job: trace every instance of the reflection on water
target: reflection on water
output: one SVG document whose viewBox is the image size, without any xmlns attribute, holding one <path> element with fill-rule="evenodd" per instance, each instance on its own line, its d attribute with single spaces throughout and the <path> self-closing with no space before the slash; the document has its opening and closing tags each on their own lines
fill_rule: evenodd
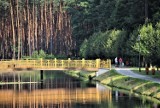
<svg viewBox="0 0 160 108">
<path fill-rule="evenodd" d="M 121 93 L 117 91 L 113 91 L 108 89 L 103 86 L 98 84 L 96 85 L 89 83 L 85 83 L 74 78 L 72 78 L 66 74 L 62 72 L 58 71 L 57 72 L 53 71 L 47 71 L 43 73 L 43 82 L 40 76 L 40 72 L 36 71 L 38 72 L 17 73 L 13 73 L 15 74 L 9 73 L 1 74 L 0 77 L 0 108 L 125 108 L 123 107 L 130 108 L 158 108 L 158 104 L 156 104 L 153 102 L 138 98 L 134 96 Z"/>
</svg>

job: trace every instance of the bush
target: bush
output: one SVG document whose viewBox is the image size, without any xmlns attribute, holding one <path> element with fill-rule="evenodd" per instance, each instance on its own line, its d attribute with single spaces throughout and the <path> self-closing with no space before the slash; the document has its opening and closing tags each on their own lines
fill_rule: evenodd
<svg viewBox="0 0 160 108">
<path fill-rule="evenodd" d="M 39 56 L 37 57 L 41 58 L 45 58 L 46 57 L 46 53 L 42 50 L 39 51 Z"/>
<path fill-rule="evenodd" d="M 22 56 L 22 59 L 31 59 L 31 57 L 29 56 Z"/>
<path fill-rule="evenodd" d="M 56 58 L 59 59 L 67 59 L 69 58 L 65 55 L 57 55 Z"/>
<path fill-rule="evenodd" d="M 81 57 L 88 58 L 107 58 L 116 57 L 114 56 L 118 55 L 118 51 L 120 53 L 122 53 L 123 51 L 120 52 L 119 49 L 124 49 L 122 48 L 124 43 L 125 43 L 126 31 L 120 30 L 108 30 L 105 32 L 100 32 L 96 33 L 91 36 L 90 37 L 88 40 L 84 40 L 84 41 L 81 46 L 80 48 L 80 52 L 79 52 Z"/>
<path fill-rule="evenodd" d="M 45 58 L 46 59 L 52 59 L 57 58 L 55 56 L 51 54 L 47 54 Z"/>
<path fill-rule="evenodd" d="M 38 51 L 34 51 L 32 54 L 32 58 L 39 58 Z"/>
</svg>

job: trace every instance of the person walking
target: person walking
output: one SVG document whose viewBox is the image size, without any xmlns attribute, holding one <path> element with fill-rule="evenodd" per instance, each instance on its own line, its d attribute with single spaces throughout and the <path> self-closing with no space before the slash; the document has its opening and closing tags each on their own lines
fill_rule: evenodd
<svg viewBox="0 0 160 108">
<path fill-rule="evenodd" d="M 121 57 L 119 59 L 119 66 L 122 67 L 122 65 L 123 61 Z"/>
<path fill-rule="evenodd" d="M 118 65 L 118 58 L 116 56 L 115 61 L 115 67 L 119 66 Z"/>
</svg>

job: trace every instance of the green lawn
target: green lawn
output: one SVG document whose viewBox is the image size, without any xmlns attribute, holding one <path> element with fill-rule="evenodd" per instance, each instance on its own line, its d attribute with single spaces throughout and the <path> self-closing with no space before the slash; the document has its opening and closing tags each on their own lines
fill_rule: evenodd
<svg viewBox="0 0 160 108">
<path fill-rule="evenodd" d="M 111 87 L 115 87 L 121 89 L 127 90 L 131 92 L 133 92 L 144 95 L 145 96 L 150 96 L 154 99 L 160 99 L 160 85 L 156 83 L 154 83 L 150 81 L 134 78 L 133 78 L 119 74 L 114 70 L 110 70 L 110 71 L 101 75 L 97 77 L 96 76 L 96 80 L 105 85 L 107 85 Z M 140 74 L 145 74 L 145 70 L 143 67 L 141 72 L 137 71 L 140 69 L 136 68 L 131 68 L 131 70 Z M 160 76 L 157 72 L 156 75 L 152 76 L 150 72 L 149 75 L 149 76 L 154 77 L 156 76 Z"/>
<path fill-rule="evenodd" d="M 138 67 L 134 67 L 130 69 L 132 70 L 132 71 L 139 74 L 146 75 L 147 75 L 145 69 L 146 68 L 141 68 L 141 72 L 139 72 L 139 68 Z M 160 78 L 160 71 L 157 71 L 155 68 L 155 75 L 152 75 L 152 69 L 150 67 L 149 70 L 148 76 L 155 78 Z"/>
</svg>

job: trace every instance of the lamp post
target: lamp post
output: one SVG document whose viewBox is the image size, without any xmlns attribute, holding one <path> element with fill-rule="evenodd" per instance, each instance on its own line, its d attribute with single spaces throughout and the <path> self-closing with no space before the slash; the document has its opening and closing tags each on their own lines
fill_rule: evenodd
<svg viewBox="0 0 160 108">
<path fill-rule="evenodd" d="M 140 57 L 140 35 L 138 35 L 139 48 L 139 72 L 141 72 L 141 68 Z"/>
</svg>

